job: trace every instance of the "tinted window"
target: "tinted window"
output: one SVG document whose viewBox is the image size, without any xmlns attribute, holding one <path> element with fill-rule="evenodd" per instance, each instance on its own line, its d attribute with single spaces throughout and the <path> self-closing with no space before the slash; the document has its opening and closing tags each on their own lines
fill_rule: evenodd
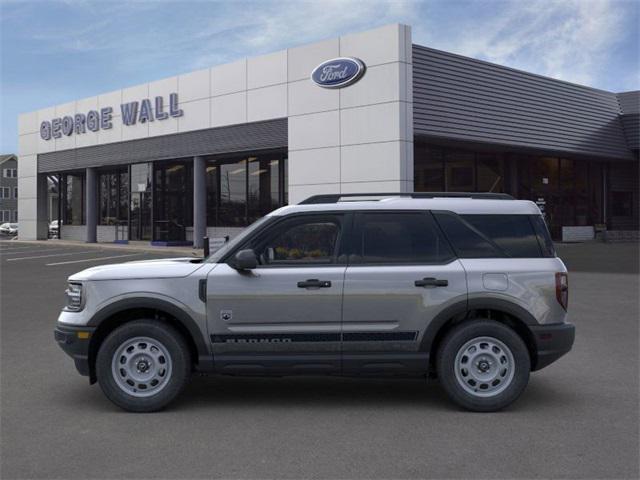
<svg viewBox="0 0 640 480">
<path fill-rule="evenodd" d="M 538 241 L 544 257 L 556 257 L 555 250 L 549 231 L 545 222 L 541 215 L 531 215 L 530 218 L 534 228 L 538 237 Z"/>
<path fill-rule="evenodd" d="M 457 215 L 450 213 L 434 213 L 435 217 L 455 249 L 459 257 L 464 258 L 486 258 L 505 257 L 506 255 L 501 251 L 493 246 L 481 233 L 477 231 L 469 224 L 464 221 Z"/>
<path fill-rule="evenodd" d="M 536 233 L 530 220 L 528 215 L 464 215 L 463 218 L 479 231 L 489 238 L 509 256 L 516 258 L 534 258 L 542 256 Z"/>
<path fill-rule="evenodd" d="M 323 217 L 302 219 L 293 219 L 275 227 L 276 231 L 269 236 L 267 240 L 261 243 L 256 249 L 261 264 L 267 265 L 288 264 L 323 264 L 334 263 L 340 230 L 340 220 L 336 217 Z"/>
<path fill-rule="evenodd" d="M 354 249 L 358 253 L 362 263 L 441 263 L 453 258 L 453 254 L 449 246 L 438 230 L 430 214 L 419 212 L 414 213 L 371 213 L 363 214 L 359 217 L 358 242 Z"/>
<path fill-rule="evenodd" d="M 437 214 L 438 221 L 457 251 L 460 257 L 471 258 L 505 257 L 522 258 L 535 258 L 543 256 L 537 232 L 531 218 L 536 216 L 522 215 L 471 215 Z"/>
</svg>

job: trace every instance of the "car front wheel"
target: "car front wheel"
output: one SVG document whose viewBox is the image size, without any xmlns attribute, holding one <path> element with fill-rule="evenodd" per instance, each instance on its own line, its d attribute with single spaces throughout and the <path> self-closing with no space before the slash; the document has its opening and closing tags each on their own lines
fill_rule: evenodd
<svg viewBox="0 0 640 480">
<path fill-rule="evenodd" d="M 173 401 L 185 387 L 190 377 L 191 367 L 189 349 L 182 335 L 170 325 L 154 320 L 137 320 L 125 324 L 111 332 L 100 346 L 96 360 L 96 373 L 98 381 L 104 393 L 113 403 L 126 410 L 134 412 L 150 412 L 160 410 Z"/>
<path fill-rule="evenodd" d="M 454 328 L 444 339 L 438 351 L 437 364 L 438 378 L 450 398 L 459 405 L 469 410 L 486 412 L 499 410 L 513 403 L 524 390 L 528 382 L 530 370 L 530 357 L 526 346 L 518 334 L 507 326 L 495 321 L 479 319 L 467 321 Z"/>
</svg>

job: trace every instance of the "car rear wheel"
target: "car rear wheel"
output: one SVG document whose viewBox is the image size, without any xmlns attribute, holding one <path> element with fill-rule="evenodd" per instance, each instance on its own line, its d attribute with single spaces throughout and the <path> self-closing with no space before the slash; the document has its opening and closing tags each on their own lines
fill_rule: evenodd
<svg viewBox="0 0 640 480">
<path fill-rule="evenodd" d="M 160 410 L 172 402 L 184 388 L 189 380 L 191 369 L 190 352 L 184 338 L 176 329 L 162 322 L 153 320 L 137 320 L 125 324 L 111 332 L 100 346 L 96 361 L 96 373 L 98 381 L 104 393 L 113 403 L 126 410 L 134 412 L 150 412 Z"/>
<path fill-rule="evenodd" d="M 494 411 L 502 409 L 514 402 L 524 390 L 528 382 L 530 370 L 530 357 L 526 346 L 518 334 L 507 326 L 495 321 L 487 320 L 470 320 L 459 325 L 447 334 L 439 348 L 437 360 L 438 376 L 443 387 L 453 401 L 464 408 L 474 411 Z"/>
</svg>

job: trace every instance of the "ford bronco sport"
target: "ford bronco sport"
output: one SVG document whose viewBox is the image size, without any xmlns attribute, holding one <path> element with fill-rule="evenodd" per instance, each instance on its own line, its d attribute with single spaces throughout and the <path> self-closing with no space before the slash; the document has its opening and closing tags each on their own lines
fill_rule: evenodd
<svg viewBox="0 0 640 480">
<path fill-rule="evenodd" d="M 184 388 L 192 372 L 240 375 L 338 374 L 345 375 L 437 377 L 451 399 L 460 406 L 473 411 L 493 411 L 508 406 L 520 396 L 528 382 L 530 371 L 540 370 L 572 349 L 575 327 L 567 321 L 568 280 L 566 267 L 556 254 L 540 210 L 533 202 L 516 200 L 505 194 L 394 194 L 322 195 L 276 210 L 253 224 L 205 259 L 184 258 L 133 262 L 89 268 L 68 278 L 67 301 L 55 329 L 55 339 L 74 360 L 78 371 L 100 385 L 109 400 L 126 410 L 142 412 L 159 410 L 169 404 Z"/>
</svg>

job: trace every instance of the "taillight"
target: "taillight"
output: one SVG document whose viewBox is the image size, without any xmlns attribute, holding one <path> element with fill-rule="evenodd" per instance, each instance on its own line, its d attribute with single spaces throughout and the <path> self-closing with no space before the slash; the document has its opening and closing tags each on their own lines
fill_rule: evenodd
<svg viewBox="0 0 640 480">
<path fill-rule="evenodd" d="M 558 272 L 555 274 L 556 286 L 556 296 L 557 300 L 564 309 L 567 310 L 568 304 L 568 295 L 569 291 L 568 282 L 568 274 L 564 272 Z"/>
</svg>

